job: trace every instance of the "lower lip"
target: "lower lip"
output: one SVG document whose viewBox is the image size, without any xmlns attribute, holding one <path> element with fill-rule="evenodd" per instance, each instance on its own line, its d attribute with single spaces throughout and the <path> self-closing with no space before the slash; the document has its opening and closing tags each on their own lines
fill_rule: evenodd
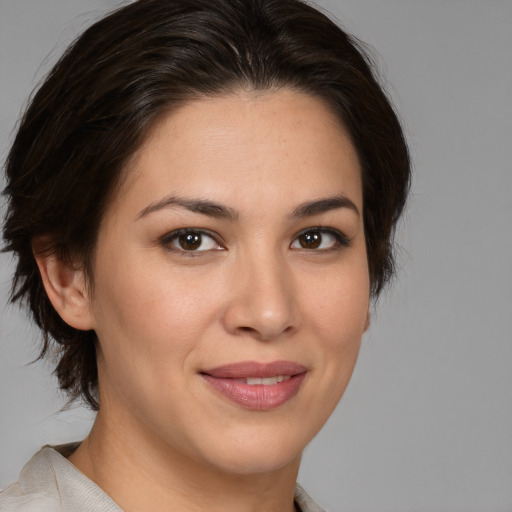
<svg viewBox="0 0 512 512">
<path fill-rule="evenodd" d="M 213 377 L 205 374 L 201 375 L 215 390 L 233 402 L 247 409 L 262 411 L 276 408 L 284 404 L 296 395 L 303 380 L 304 380 L 306 373 L 303 373 L 293 376 L 289 379 L 282 382 L 270 385 L 266 385 L 260 384 L 252 385 L 233 379 Z"/>
</svg>

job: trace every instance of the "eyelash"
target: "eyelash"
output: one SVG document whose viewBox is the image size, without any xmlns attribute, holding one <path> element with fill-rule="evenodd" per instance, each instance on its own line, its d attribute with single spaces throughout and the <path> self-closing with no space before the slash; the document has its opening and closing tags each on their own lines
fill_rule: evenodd
<svg viewBox="0 0 512 512">
<path fill-rule="evenodd" d="M 309 227 L 299 232 L 294 238 L 292 244 L 302 236 L 311 233 L 319 233 L 322 235 L 326 234 L 331 236 L 336 240 L 333 246 L 325 249 L 307 248 L 301 248 L 305 251 L 318 252 L 328 252 L 338 250 L 342 248 L 348 247 L 350 244 L 350 240 L 345 234 L 340 231 L 336 229 L 319 226 L 315 226 L 313 227 Z"/>
<path fill-rule="evenodd" d="M 211 232 L 203 229 L 183 228 L 182 229 L 176 230 L 166 234 L 160 240 L 160 244 L 169 251 L 174 252 L 189 257 L 195 257 L 204 256 L 204 254 L 212 251 L 213 250 L 219 250 L 217 251 L 225 250 L 221 243 L 218 240 L 218 236 Z M 179 237 L 186 235 L 198 235 L 201 237 L 207 237 L 217 244 L 218 249 L 198 250 L 187 250 L 183 248 L 173 246 L 173 242 L 177 241 Z"/>
<path fill-rule="evenodd" d="M 214 233 L 203 229 L 184 228 L 170 232 L 159 239 L 161 245 L 169 251 L 174 252 L 189 257 L 197 257 L 202 256 L 212 251 L 221 251 L 225 249 L 218 239 L 219 237 Z M 319 233 L 322 235 L 329 235 L 333 237 L 335 241 L 333 246 L 323 249 L 303 247 L 295 249 L 307 252 L 315 252 L 324 253 L 338 250 L 349 246 L 351 241 L 345 234 L 336 229 L 319 226 L 314 226 L 300 231 L 294 237 L 290 247 L 302 236 L 314 233 Z M 173 245 L 181 235 L 197 235 L 210 238 L 218 247 L 214 249 L 190 250 L 174 246 Z M 202 244 L 204 240 L 199 241 Z"/>
</svg>

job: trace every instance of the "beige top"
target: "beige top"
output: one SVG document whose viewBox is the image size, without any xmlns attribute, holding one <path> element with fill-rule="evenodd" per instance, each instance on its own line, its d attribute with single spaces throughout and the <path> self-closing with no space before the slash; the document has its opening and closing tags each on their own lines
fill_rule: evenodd
<svg viewBox="0 0 512 512">
<path fill-rule="evenodd" d="M 11 485 L 0 493 L 0 512 L 122 512 L 121 508 L 99 487 L 82 473 L 65 458 L 76 449 L 77 443 L 53 447 L 47 446 L 43 448 L 25 465 L 20 474 L 18 482 Z M 295 501 L 301 512 L 325 512 L 307 494 L 297 483 Z"/>
</svg>

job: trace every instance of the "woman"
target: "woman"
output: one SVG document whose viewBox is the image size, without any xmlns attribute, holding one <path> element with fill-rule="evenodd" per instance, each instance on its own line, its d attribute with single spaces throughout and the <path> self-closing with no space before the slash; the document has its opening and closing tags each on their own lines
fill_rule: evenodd
<svg viewBox="0 0 512 512">
<path fill-rule="evenodd" d="M 98 413 L 90 435 L 80 444 L 44 448 L 27 464 L 18 481 L 1 494 L 0 510 L 188 510 L 194 508 L 250 510 L 321 510 L 296 484 L 301 453 L 328 418 L 344 392 L 355 365 L 361 338 L 369 323 L 369 305 L 392 275 L 392 235 L 407 195 L 410 173 L 407 149 L 397 118 L 357 44 L 316 9 L 296 0 L 171 0 L 139 0 L 109 15 L 86 31 L 63 56 L 32 100 L 21 123 L 6 165 L 9 206 L 4 229 L 5 244 L 18 256 L 12 299 L 26 299 L 44 335 L 43 355 L 58 348 L 56 375 L 72 399 L 83 397 Z"/>
</svg>

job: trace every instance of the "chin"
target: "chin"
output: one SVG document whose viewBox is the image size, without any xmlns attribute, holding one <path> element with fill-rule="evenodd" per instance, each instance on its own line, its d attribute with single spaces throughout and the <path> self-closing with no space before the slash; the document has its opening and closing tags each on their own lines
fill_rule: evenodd
<svg viewBox="0 0 512 512">
<path fill-rule="evenodd" d="M 259 452 L 260 453 L 233 454 L 232 458 L 228 454 L 224 454 L 215 464 L 227 473 L 238 475 L 265 474 L 270 474 L 280 470 L 287 466 L 291 466 L 296 465 L 298 471 L 302 452 L 296 453 L 291 456 L 288 454 L 271 454 Z"/>
<path fill-rule="evenodd" d="M 305 443 L 288 435 L 282 436 L 274 435 L 271 439 L 256 435 L 252 436 L 245 436 L 238 439 L 228 439 L 224 442 L 217 441 L 214 450 L 210 454 L 211 459 L 217 467 L 227 473 L 242 475 L 269 473 L 277 471 L 287 466 L 294 466 L 298 469 Z"/>
</svg>

